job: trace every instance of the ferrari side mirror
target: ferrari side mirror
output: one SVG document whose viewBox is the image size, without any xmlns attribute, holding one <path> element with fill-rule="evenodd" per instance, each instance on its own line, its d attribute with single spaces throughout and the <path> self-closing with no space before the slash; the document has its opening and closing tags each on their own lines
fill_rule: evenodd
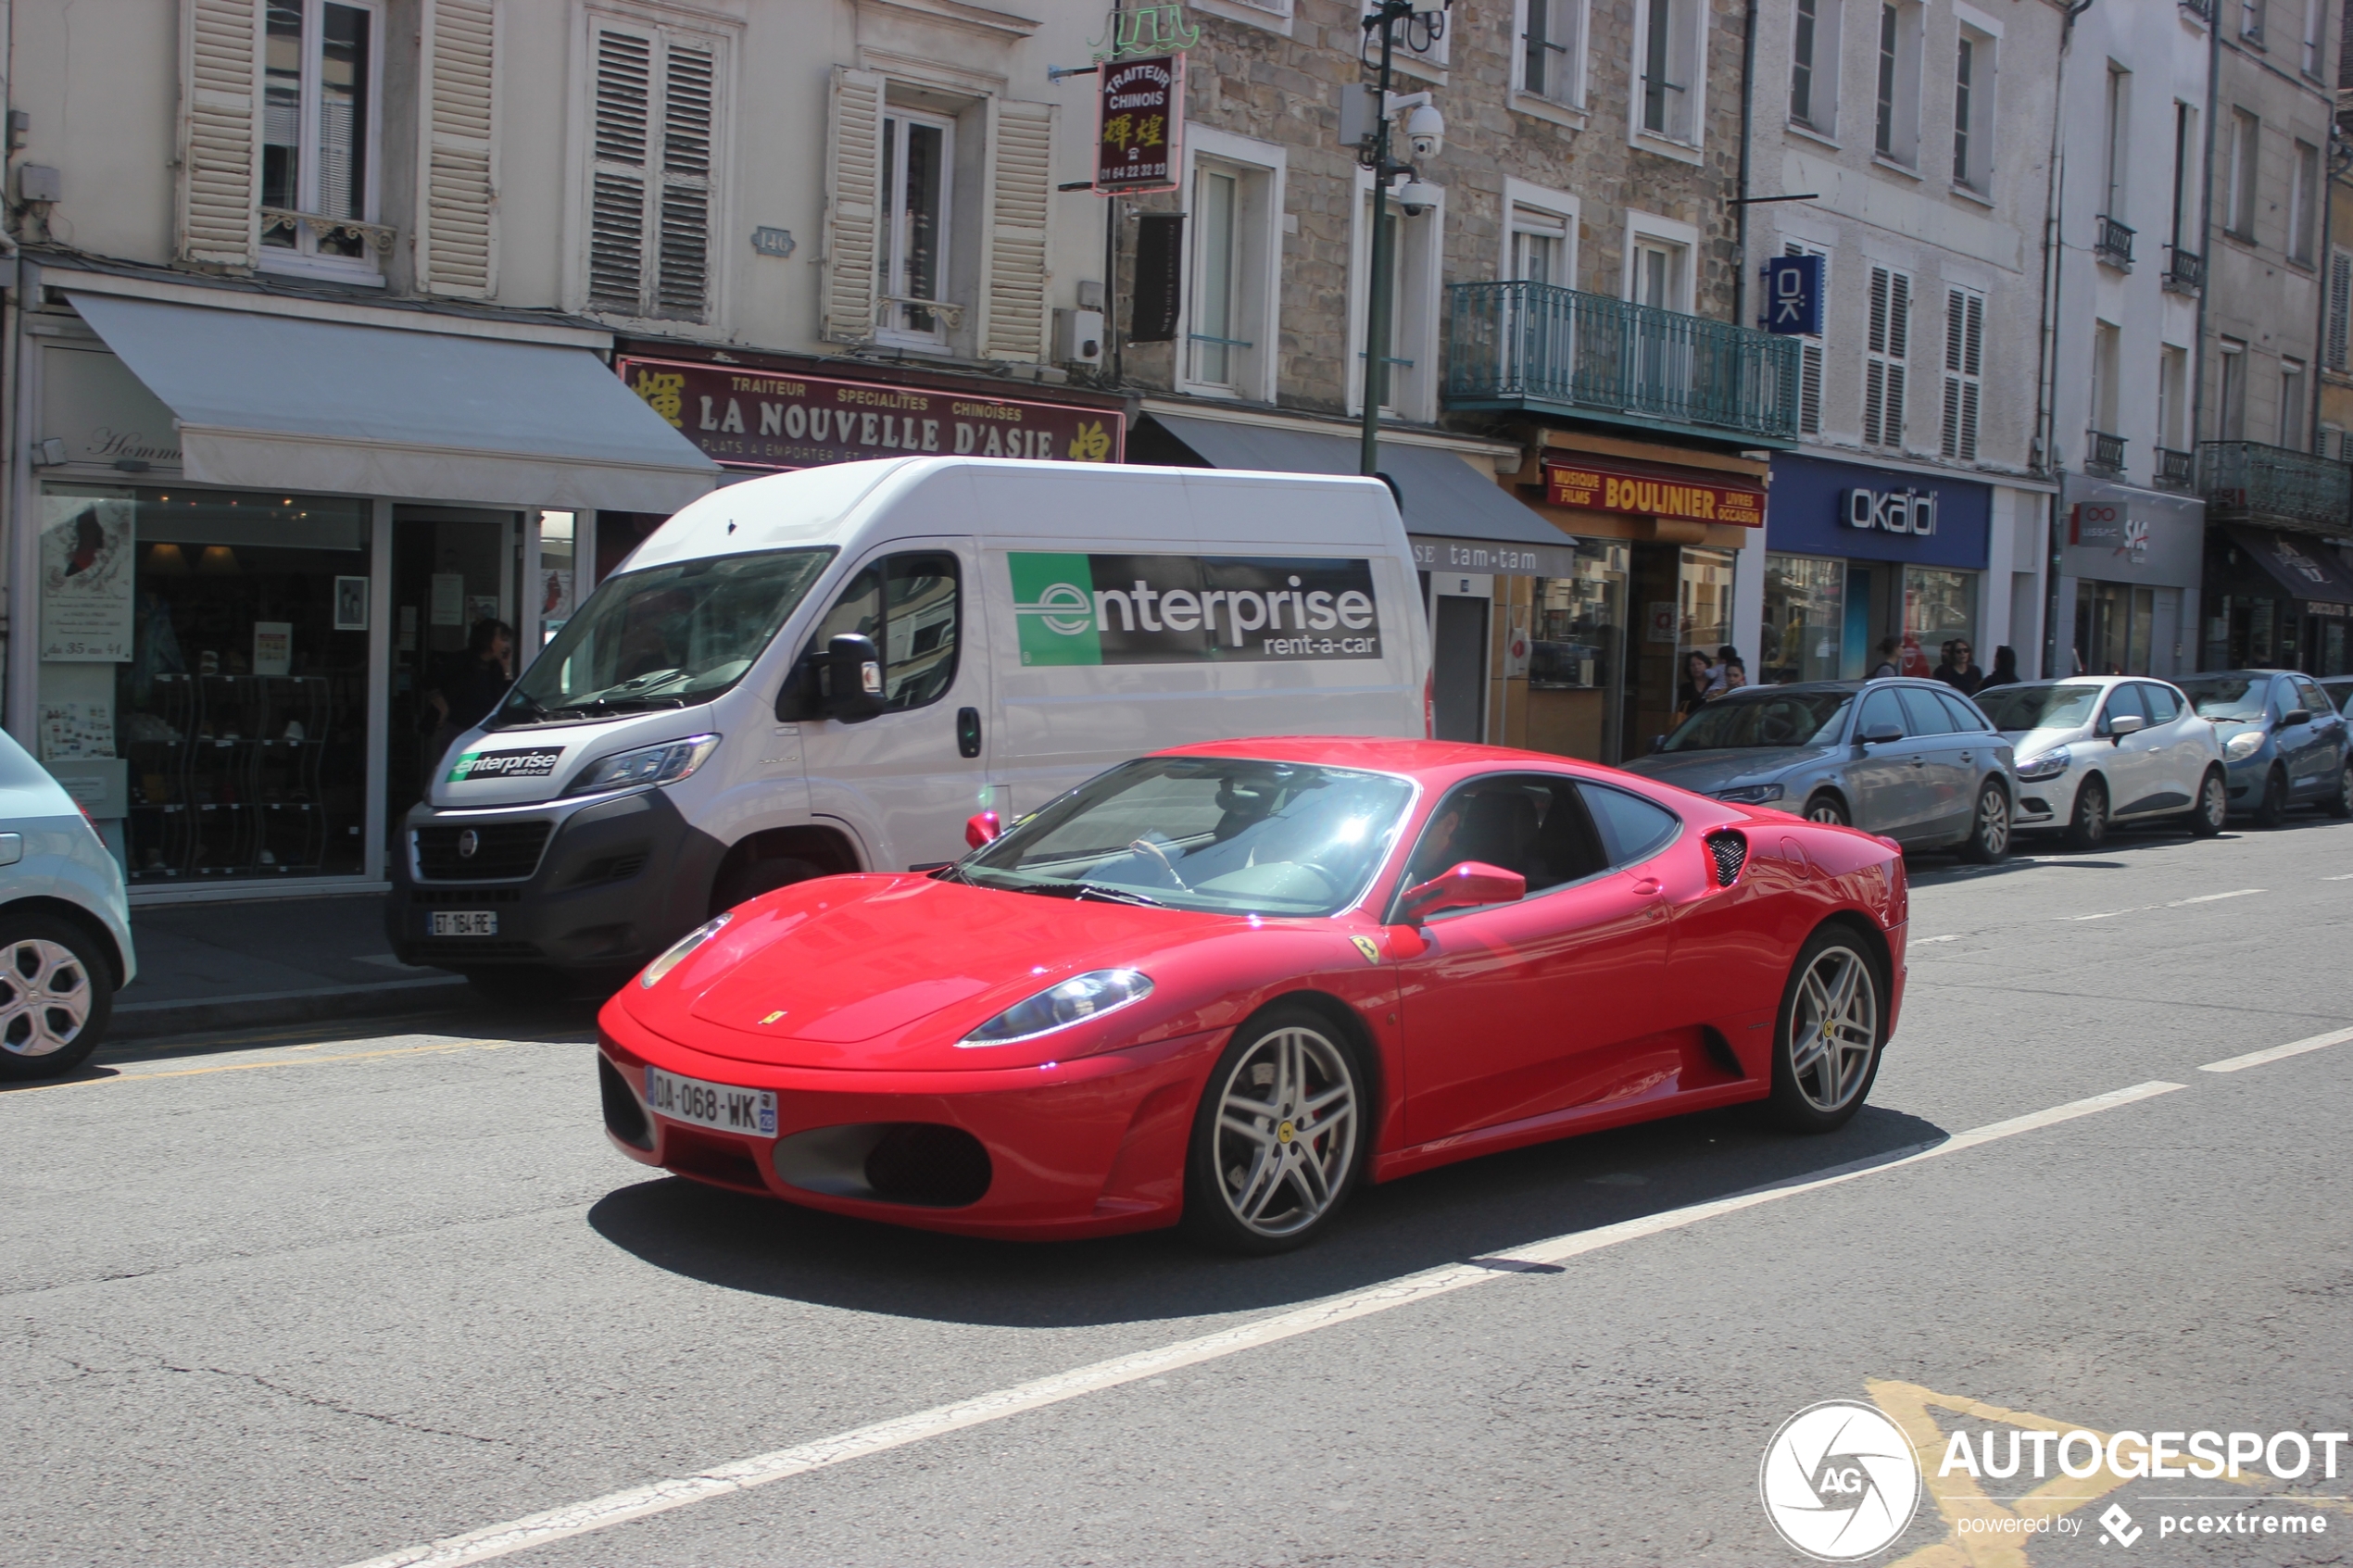
<svg viewBox="0 0 2353 1568">
<path fill-rule="evenodd" d="M 999 813 L 990 810 L 978 813 L 969 818 L 964 828 L 964 838 L 969 847 L 978 848 L 991 842 L 999 836 L 1002 830 Z"/>
<path fill-rule="evenodd" d="M 1409 922 L 1417 922 L 1447 909 L 1477 907 L 1521 900 L 1527 892 L 1525 876 L 1484 862 L 1461 861 L 1438 876 L 1405 892 L 1401 898 L 1402 911 Z"/>
</svg>

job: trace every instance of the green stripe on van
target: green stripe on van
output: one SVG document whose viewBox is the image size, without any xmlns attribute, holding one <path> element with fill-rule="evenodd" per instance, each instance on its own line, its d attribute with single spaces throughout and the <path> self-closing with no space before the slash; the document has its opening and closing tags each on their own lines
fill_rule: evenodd
<svg viewBox="0 0 2353 1568">
<path fill-rule="evenodd" d="M 1101 640 L 1096 624 L 1090 557 L 1085 553 L 1008 553 L 1022 665 L 1096 666 L 1102 662 Z"/>
</svg>

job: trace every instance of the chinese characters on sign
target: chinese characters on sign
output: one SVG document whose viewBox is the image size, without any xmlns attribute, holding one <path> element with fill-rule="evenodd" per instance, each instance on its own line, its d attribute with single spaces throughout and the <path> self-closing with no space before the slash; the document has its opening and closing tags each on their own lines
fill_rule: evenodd
<svg viewBox="0 0 2353 1568">
<path fill-rule="evenodd" d="M 1766 495 L 1763 489 L 1745 485 L 1701 483 L 1580 462 L 1574 465 L 1552 464 L 1545 469 L 1547 499 L 1554 506 L 1752 527 L 1763 527 Z"/>
<path fill-rule="evenodd" d="M 1103 64 L 1100 71 L 1100 122 L 1094 186 L 1098 194 L 1127 194 L 1175 189 L 1177 183 L 1177 145 L 1182 120 L 1182 56 L 1173 55 Z"/>
<path fill-rule="evenodd" d="M 906 454 L 959 455 L 1112 463 L 1124 457 L 1124 423 L 1120 412 L 711 365 L 623 357 L 615 366 L 627 386 L 707 455 L 723 464 L 740 468 L 787 469 Z"/>
</svg>

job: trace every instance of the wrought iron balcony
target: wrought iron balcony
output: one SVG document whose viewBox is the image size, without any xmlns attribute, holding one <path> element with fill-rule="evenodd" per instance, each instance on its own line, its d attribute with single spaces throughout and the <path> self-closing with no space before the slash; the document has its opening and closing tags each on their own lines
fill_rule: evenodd
<svg viewBox="0 0 2353 1568">
<path fill-rule="evenodd" d="M 2167 291 L 2195 295 L 2202 290 L 2203 275 L 2202 255 L 2177 246 L 2168 246 L 2169 259 L 2162 285 Z"/>
<path fill-rule="evenodd" d="M 2209 27 L 2214 24 L 2216 10 L 2216 0 L 2180 0 L 2181 9 L 2189 13 Z"/>
<path fill-rule="evenodd" d="M 2186 490 L 2191 487 L 2195 475 L 2195 456 L 2190 452 L 2160 447 L 2155 449 L 2156 468 L 2153 477 L 2156 484 Z"/>
<path fill-rule="evenodd" d="M 1525 282 L 1451 284 L 1445 401 L 1452 408 L 1524 408 L 1650 428 L 1672 428 L 1698 434 L 1730 434 L 1769 444 L 1793 444 L 1797 434 L 1801 350 L 1797 339 L 1558 286 Z"/>
<path fill-rule="evenodd" d="M 2136 231 L 2109 217 L 2103 214 L 2095 220 L 2095 253 L 2099 260 L 2129 272 L 2133 266 L 2133 244 Z"/>
<path fill-rule="evenodd" d="M 2199 448 L 2199 488 L 2206 498 L 2208 521 L 2255 522 L 2275 527 L 2340 533 L 2353 526 L 2353 466 L 2296 450 L 2254 442 L 2203 442 Z"/>
<path fill-rule="evenodd" d="M 2087 432 L 2087 453 L 2084 465 L 2086 471 L 2112 476 L 2120 474 L 2124 468 L 2126 438 L 2117 435 L 2093 430 Z"/>
</svg>

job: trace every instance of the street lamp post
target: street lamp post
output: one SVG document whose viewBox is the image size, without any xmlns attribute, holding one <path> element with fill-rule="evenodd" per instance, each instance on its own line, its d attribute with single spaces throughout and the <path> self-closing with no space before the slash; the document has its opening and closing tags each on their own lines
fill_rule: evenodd
<svg viewBox="0 0 2353 1568">
<path fill-rule="evenodd" d="M 1386 220 L 1390 181 L 1402 173 L 1410 181 L 1401 193 L 1401 208 L 1409 218 L 1426 209 L 1410 199 L 1420 191 L 1415 166 L 1391 160 L 1391 89 L 1395 30 L 1401 22 L 1425 31 L 1424 49 L 1442 35 L 1447 0 L 1378 0 L 1363 19 L 1366 32 L 1378 32 L 1379 58 L 1371 144 L 1359 156 L 1373 172 L 1368 300 L 1360 461 L 1360 473 L 1370 477 L 1379 471 L 1378 449 L 1380 410 L 1388 397 L 1392 304 L 1394 294 L 1394 242 Z M 1417 151 L 1436 152 L 1443 124 L 1423 94 L 1409 132 Z"/>
</svg>

